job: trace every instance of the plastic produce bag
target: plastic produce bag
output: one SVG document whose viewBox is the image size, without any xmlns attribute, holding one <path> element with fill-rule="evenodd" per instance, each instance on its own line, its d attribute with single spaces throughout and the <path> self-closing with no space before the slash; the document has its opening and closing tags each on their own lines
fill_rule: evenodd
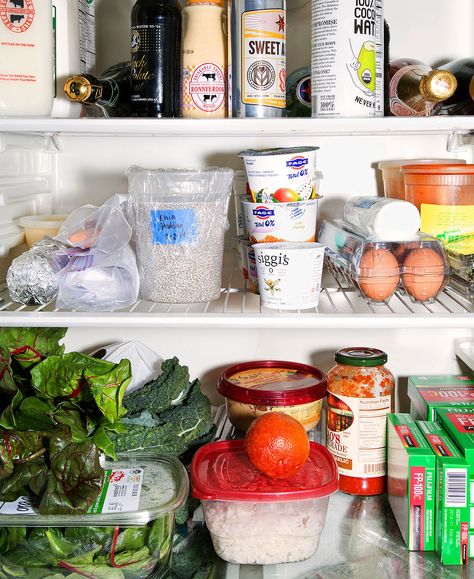
<svg viewBox="0 0 474 579">
<path fill-rule="evenodd" d="M 189 170 L 149 170 L 132 166 L 128 171 L 129 189 L 128 216 L 132 224 L 140 274 L 140 294 L 142 298 L 158 302 L 179 303 L 201 302 L 217 299 L 220 294 L 225 231 L 228 227 L 227 214 L 233 175 L 233 170 L 225 168 L 216 168 Z"/>
<path fill-rule="evenodd" d="M 114 196 L 101 207 L 85 206 L 74 211 L 64 223 L 56 238 L 72 246 L 63 252 L 69 259 L 67 266 L 58 273 L 58 287 L 57 306 L 61 308 L 74 309 L 82 311 L 111 311 L 128 307 L 136 302 L 138 296 L 139 278 L 135 255 L 129 244 L 132 232 L 131 228 L 122 212 L 120 196 Z"/>
<path fill-rule="evenodd" d="M 124 342 L 111 344 L 103 347 L 92 354 L 92 356 L 113 362 L 118 363 L 123 359 L 127 359 L 130 361 L 132 370 L 132 378 L 126 390 L 127 395 L 138 389 L 146 383 L 154 379 L 161 373 L 162 357 L 140 341 L 135 340 Z"/>
</svg>

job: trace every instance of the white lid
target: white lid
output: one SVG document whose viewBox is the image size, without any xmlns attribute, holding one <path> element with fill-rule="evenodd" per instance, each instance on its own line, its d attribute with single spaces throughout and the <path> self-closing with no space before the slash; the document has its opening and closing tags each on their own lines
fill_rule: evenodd
<svg viewBox="0 0 474 579">
<path fill-rule="evenodd" d="M 376 234 L 385 240 L 393 240 L 400 241 L 411 238 L 420 228 L 421 223 L 420 214 L 416 206 L 411 203 L 400 200 L 390 199 L 390 202 L 380 207 L 375 217 L 373 227 Z"/>
</svg>

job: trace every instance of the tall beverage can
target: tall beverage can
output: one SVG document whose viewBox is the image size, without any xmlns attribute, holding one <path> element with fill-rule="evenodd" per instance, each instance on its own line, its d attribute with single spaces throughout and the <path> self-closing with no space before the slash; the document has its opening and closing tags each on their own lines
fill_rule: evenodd
<svg viewBox="0 0 474 579">
<path fill-rule="evenodd" d="M 286 0 L 228 0 L 229 51 L 229 109 L 234 117 L 283 117 L 286 104 Z"/>
<path fill-rule="evenodd" d="M 383 90 L 383 0 L 312 0 L 312 117 L 373 117 L 384 116 Z"/>
</svg>

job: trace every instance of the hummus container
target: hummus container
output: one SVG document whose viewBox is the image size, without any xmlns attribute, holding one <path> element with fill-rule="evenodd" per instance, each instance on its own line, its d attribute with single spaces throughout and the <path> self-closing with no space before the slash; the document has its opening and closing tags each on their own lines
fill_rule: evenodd
<svg viewBox="0 0 474 579">
<path fill-rule="evenodd" d="M 188 496 L 189 486 L 187 474 L 181 463 L 173 457 L 148 453 L 119 454 L 118 461 L 104 461 L 102 465 L 106 472 L 102 492 L 86 515 L 39 515 L 31 506 L 30 500 L 26 496 L 11 503 L 0 503 L 0 543 L 5 547 L 0 558 L 0 577 L 96 577 L 142 579 L 149 577 L 162 577 L 167 573 L 170 562 L 176 512 Z"/>
<path fill-rule="evenodd" d="M 320 422 L 322 407 L 322 402 L 326 395 L 326 375 L 319 369 L 309 365 L 294 362 L 266 360 L 243 363 L 231 366 L 224 370 L 220 376 L 217 388 L 218 392 L 225 397 L 226 409 L 230 422 L 241 431 L 246 432 L 248 428 L 255 418 L 268 412 L 284 412 L 299 421 L 308 432 Z"/>
<path fill-rule="evenodd" d="M 247 231 L 250 240 L 254 243 L 264 243 L 288 241 L 307 242 L 314 242 L 316 238 L 316 226 L 318 210 L 318 198 L 305 201 L 282 203 L 255 203 L 247 201 L 242 201 Z"/>
<path fill-rule="evenodd" d="M 245 453 L 242 439 L 210 443 L 200 448 L 194 456 L 191 467 L 191 478 L 194 497 L 201 500 L 207 527 L 210 532 L 215 551 L 223 560 L 238 564 L 276 564 L 300 561 L 310 558 L 317 550 L 326 519 L 329 498 L 338 488 L 338 476 L 336 464 L 327 449 L 318 443 L 310 442 L 310 453 L 306 464 L 293 476 L 286 479 L 272 479 L 261 473 L 250 463 Z"/>
<path fill-rule="evenodd" d="M 52 237 L 56 236 L 62 224 L 68 216 L 66 215 L 34 215 L 22 217 L 19 222 L 20 226 L 24 228 L 25 236 L 28 247 L 31 247 L 46 236 Z"/>
<path fill-rule="evenodd" d="M 299 310 L 317 307 L 319 303 L 325 246 L 319 243 L 295 243 L 284 242 L 280 243 L 260 243 L 253 246 L 255 253 L 261 300 L 261 305 L 272 309 L 287 310 Z"/>
<path fill-rule="evenodd" d="M 270 203 L 291 202 L 318 198 L 316 187 L 316 152 L 319 147 L 295 147 L 293 148 L 279 148 L 260 150 L 245 150 L 238 155 L 243 158 L 250 190 L 253 201 L 260 203 Z"/>
</svg>

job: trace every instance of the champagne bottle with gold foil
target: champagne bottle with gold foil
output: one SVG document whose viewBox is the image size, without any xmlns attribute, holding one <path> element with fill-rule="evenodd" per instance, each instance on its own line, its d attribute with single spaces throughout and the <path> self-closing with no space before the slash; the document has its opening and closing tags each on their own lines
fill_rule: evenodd
<svg viewBox="0 0 474 579">
<path fill-rule="evenodd" d="M 450 71 L 456 78 L 458 85 L 457 89 L 453 96 L 442 103 L 442 107 L 441 114 L 458 115 L 474 115 L 474 58 L 465 58 L 450 62 L 439 67 L 440 69 Z"/>
<path fill-rule="evenodd" d="M 131 17 L 131 99 L 132 116 L 139 117 L 180 117 L 181 57 L 181 9 L 177 0 L 137 0 L 132 10 Z"/>
<path fill-rule="evenodd" d="M 130 72 L 131 68 L 129 62 L 123 62 L 112 66 L 108 69 L 100 76 L 96 76 L 89 74 L 85 74 L 75 75 L 67 79 L 64 88 L 65 94 L 71 101 L 78 102 L 85 105 L 95 105 L 101 108 L 105 116 L 114 117 L 123 117 L 130 116 Z"/>
<path fill-rule="evenodd" d="M 390 75 L 389 94 L 390 114 L 396 116 L 430 116 L 438 114 L 442 102 L 452 96 L 456 90 L 457 84 L 456 78 L 451 72 L 443 70 L 434 70 L 422 62 L 412 59 L 402 59 L 390 62 Z"/>
</svg>

